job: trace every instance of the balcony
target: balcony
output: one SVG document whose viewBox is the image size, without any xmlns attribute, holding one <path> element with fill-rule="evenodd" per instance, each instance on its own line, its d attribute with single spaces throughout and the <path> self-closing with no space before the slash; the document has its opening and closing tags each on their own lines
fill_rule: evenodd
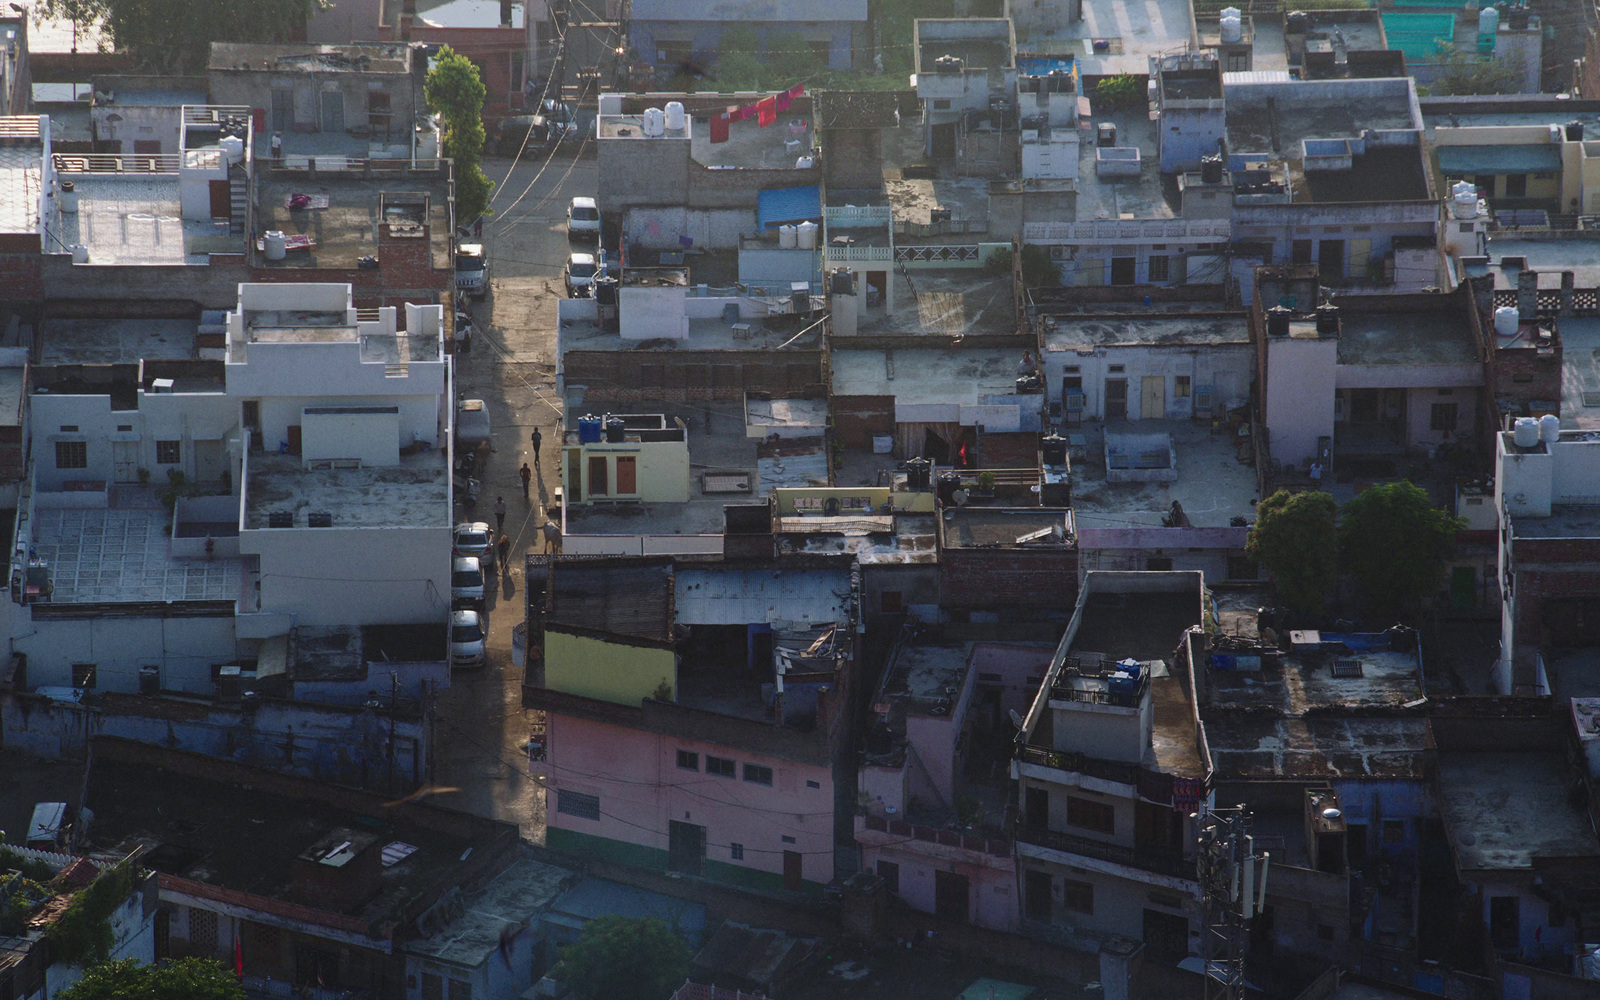
<svg viewBox="0 0 1600 1000">
<path fill-rule="evenodd" d="M 1206 778 L 1183 778 L 1164 771 L 1151 769 L 1138 764 L 1105 760 L 1078 753 L 1062 752 L 1024 744 L 1016 747 L 1014 757 L 1019 762 L 1083 775 L 1132 787 L 1139 798 L 1152 803 L 1168 806 L 1188 812 L 1193 811 L 1206 794 Z"/>
<path fill-rule="evenodd" d="M 1106 861 L 1178 878 L 1193 880 L 1197 878 L 1195 860 L 1183 858 L 1180 852 L 1131 848 L 1047 830 L 1030 829 L 1023 827 L 1016 832 L 1017 841 L 1069 854 Z"/>
</svg>

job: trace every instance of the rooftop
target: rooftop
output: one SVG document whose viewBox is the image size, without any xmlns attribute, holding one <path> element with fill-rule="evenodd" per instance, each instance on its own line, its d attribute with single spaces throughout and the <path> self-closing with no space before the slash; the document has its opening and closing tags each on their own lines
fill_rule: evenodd
<svg viewBox="0 0 1600 1000">
<path fill-rule="evenodd" d="M 32 521 L 31 550 L 48 565 L 54 590 L 50 600 L 55 604 L 197 601 L 236 601 L 245 588 L 244 564 L 237 558 L 176 558 L 171 555 L 172 540 L 167 531 L 172 525 L 172 515 L 159 503 L 154 491 L 118 486 L 119 499 L 126 501 L 108 509 L 39 507 Z"/>
<path fill-rule="evenodd" d="M 62 173 L 58 176 L 73 181 L 80 202 L 77 213 L 58 212 L 49 220 L 49 252 L 61 253 L 73 245 L 87 246 L 91 265 L 209 264 L 211 253 L 243 253 L 245 238 L 229 234 L 228 220 L 185 220 L 180 202 L 180 181 L 177 173 Z"/>
<path fill-rule="evenodd" d="M 1032 507 L 1003 508 L 975 507 L 945 508 L 939 522 L 943 547 L 947 549 L 1014 549 L 1024 551 L 1061 551 L 1076 547 L 1072 510 Z"/>
<path fill-rule="evenodd" d="M 1146 420 L 1087 425 L 1077 430 L 1085 439 L 1086 460 L 1072 462 L 1072 508 L 1084 547 L 1095 536 L 1097 545 L 1110 540 L 1090 533 L 1141 527 L 1160 528 L 1176 500 L 1194 526 L 1206 528 L 1227 527 L 1236 516 L 1254 520 L 1255 502 L 1260 496 L 1254 469 L 1239 459 L 1240 443 L 1229 435 L 1212 433 L 1208 426 L 1185 420 Z M 1176 458 L 1177 480 L 1168 482 L 1109 482 L 1106 477 L 1103 441 L 1107 430 L 1170 435 Z M 1243 405 L 1243 401 L 1223 400 L 1228 407 Z"/>
<path fill-rule="evenodd" d="M 895 728 L 903 734 L 905 715 L 950 715 L 955 693 L 960 691 L 972 662 L 974 643 L 913 643 L 898 646 L 884 683 L 881 695 L 891 703 L 891 723 L 900 722 Z"/>
<path fill-rule="evenodd" d="M 320 45 L 300 43 L 252 43 L 212 42 L 207 69 L 211 71 L 330 72 L 373 74 L 410 73 L 411 51 L 408 45 L 397 43 L 365 43 L 342 45 Z"/>
<path fill-rule="evenodd" d="M 461 883 L 491 858 L 496 849 L 514 843 L 515 827 L 410 802 L 387 810 L 379 796 L 190 754 L 139 745 L 118 753 L 97 752 L 89 776 L 85 804 L 94 810 L 95 822 L 91 832 L 95 847 L 125 850 L 146 846 L 140 863 L 164 874 L 233 890 L 277 902 L 305 902 L 318 911 L 341 913 L 362 921 L 375 936 L 383 923 L 409 921 L 448 888 Z M 371 840 L 373 850 L 407 847 L 415 849 L 394 862 L 375 866 L 371 897 L 342 904 L 325 897 L 315 902 L 296 890 L 302 854 L 341 830 L 361 834 L 348 840 Z M 96 747 L 105 752 L 123 742 L 102 739 Z"/>
<path fill-rule="evenodd" d="M 1132 303 L 1041 304 L 1038 308 L 1045 352 L 1074 351 L 1087 352 L 1099 347 L 1123 345 L 1176 346 L 1250 342 L 1248 314 L 1242 311 L 1225 309 L 1220 302 L 1175 302 L 1144 305 Z"/>
<path fill-rule="evenodd" d="M 574 872 L 523 856 L 490 880 L 483 888 L 462 898 L 460 914 L 436 934 L 404 946 L 407 953 L 446 962 L 459 967 L 476 968 L 500 951 L 507 926 L 525 927 L 579 877 Z"/>
<path fill-rule="evenodd" d="M 799 320 L 789 313 L 764 317 L 741 318 L 740 323 L 748 326 L 749 330 L 737 330 L 721 318 L 690 318 L 687 339 L 624 339 L 616 328 L 609 329 L 593 319 L 567 319 L 561 321 L 560 336 L 562 350 L 642 352 L 699 351 L 771 351 L 785 344 L 798 350 L 817 350 L 820 335 L 814 330 L 794 339 L 801 329 Z M 604 386 L 590 386 L 599 395 L 604 395 Z"/>
<path fill-rule="evenodd" d="M 1478 348 L 1468 317 L 1456 308 L 1442 309 L 1437 296 L 1411 296 L 1408 309 L 1385 308 L 1385 300 L 1398 301 L 1387 296 L 1335 297 L 1334 303 L 1341 306 L 1337 353 L 1338 363 L 1342 365 L 1434 365 L 1439 364 L 1470 365 L 1478 362 Z"/>
<path fill-rule="evenodd" d="M 1438 803 L 1461 870 L 1524 870 L 1532 868 L 1535 857 L 1591 856 L 1600 853 L 1600 846 L 1585 813 L 1574 804 L 1570 793 L 1571 779 L 1564 755 L 1557 752 L 1479 752 L 1441 754 L 1438 761 Z"/>
<path fill-rule="evenodd" d="M 1566 429 L 1600 430 L 1600 319 L 1573 317 L 1560 320 L 1560 335 L 1562 343 L 1562 394 L 1560 410 L 1561 428 Z"/>
<path fill-rule="evenodd" d="M 802 628 L 820 624 L 849 622 L 851 615 L 850 568 L 843 562 L 831 569 L 706 567 L 677 567 L 675 574 L 675 622 L 684 625 L 737 625 L 789 623 Z"/>
<path fill-rule="evenodd" d="M 840 349 L 842 338 L 832 351 L 833 393 L 839 396 L 872 395 L 893 395 L 898 403 L 977 404 L 980 396 L 1015 393 L 1017 354 L 1013 349 L 965 347 L 954 350 L 939 348 L 897 349 L 893 351 Z"/>
<path fill-rule="evenodd" d="M 936 74 L 936 59 L 952 56 L 962 60 L 964 70 L 996 69 L 1013 66 L 1012 24 L 1004 18 L 918 18 L 915 23 L 916 72 L 920 74 Z"/>
<path fill-rule="evenodd" d="M 1512 533 L 1518 538 L 1600 538 L 1600 504 L 1552 504 L 1550 516 L 1544 517 L 1512 516 Z"/>
<path fill-rule="evenodd" d="M 0 164 L 0 233 L 37 233 L 39 226 L 39 201 L 42 191 L 44 144 L 39 132 L 41 119 L 30 116 L 0 117 Z"/>
<path fill-rule="evenodd" d="M 1078 148 L 1079 157 L 1077 215 L 1079 220 L 1150 219 L 1172 219 L 1178 216 L 1179 199 L 1176 176 L 1161 173 L 1158 143 L 1159 123 L 1151 121 L 1145 112 L 1118 111 L 1096 114 L 1085 121 L 1094 126 L 1108 122 L 1116 125 L 1116 147 L 1138 149 L 1140 170 L 1137 176 L 1100 176 L 1097 169 L 1097 154 L 1101 148 L 1096 145 L 1094 131 L 1080 130 Z"/>
<path fill-rule="evenodd" d="M 434 269 L 451 269 L 451 191 L 446 170 L 412 170 L 402 162 L 393 169 L 373 170 L 371 177 L 356 169 L 343 174 L 319 168 L 314 176 L 305 170 L 276 169 L 258 164 L 256 170 L 256 231 L 283 231 L 287 236 L 308 235 L 315 243 L 308 250 L 290 250 L 283 261 L 267 261 L 261 254 L 254 255 L 259 264 L 270 267 L 355 268 L 360 257 L 378 254 L 379 223 L 427 225 Z M 287 205 L 293 194 L 328 197 L 328 208 L 292 210 Z"/>
<path fill-rule="evenodd" d="M 1290 632 L 1294 645 L 1288 654 L 1261 656 L 1255 668 L 1239 668 L 1237 658 L 1213 652 L 1205 670 L 1212 708 L 1271 712 L 1286 716 L 1301 716 L 1330 709 L 1375 708 L 1396 709 L 1423 697 L 1422 664 L 1415 632 L 1399 628 L 1377 633 Z"/>
<path fill-rule="evenodd" d="M 1414 116 L 1411 80 L 1350 81 L 1338 80 L 1306 82 L 1292 81 L 1248 82 L 1227 73 L 1226 126 L 1229 151 L 1232 155 L 1267 152 L 1298 160 L 1303 140 L 1325 138 L 1358 138 L 1365 129 L 1374 131 L 1421 129 L 1420 114 Z"/>
<path fill-rule="evenodd" d="M 609 560 L 602 564 L 592 564 L 563 562 L 551 568 L 550 603 L 546 618 L 549 624 L 571 626 L 661 642 L 671 642 L 673 638 L 672 596 L 672 566 L 665 560 L 639 561 Z"/>
<path fill-rule="evenodd" d="M 938 560 L 935 536 L 935 518 L 930 515 L 895 515 L 893 533 L 887 536 L 876 530 L 874 523 L 863 524 L 852 519 L 829 519 L 847 521 L 833 530 L 780 535 L 778 539 L 779 551 L 790 554 L 851 554 L 862 566 L 883 565 L 936 565 Z"/>
<path fill-rule="evenodd" d="M 631 18 L 638 20 L 755 22 L 865 21 L 867 17 L 867 0 L 727 0 L 635 0 Z"/>
<path fill-rule="evenodd" d="M 1207 714 L 1205 725 L 1207 740 L 1219 779 L 1311 779 L 1338 780 L 1425 777 L 1431 745 L 1427 720 L 1421 717 L 1365 717 L 1348 715 L 1292 719 L 1252 714 Z"/>
<path fill-rule="evenodd" d="M 43 365 L 100 364 L 136 364 L 142 360 L 175 360 L 195 358 L 197 325 L 194 319 L 94 319 L 48 318 L 43 325 L 39 363 Z"/>
<path fill-rule="evenodd" d="M 1035 52 L 1066 51 L 1075 53 L 1084 76 L 1148 73 L 1148 56 L 1187 49 L 1193 41 L 1193 17 L 1189 0 L 1147 0 L 1136 5 L 1112 4 L 1083 4 L 1080 19 L 1071 19 L 1063 7 L 1042 4 L 1026 21 L 1019 17 L 1017 32 L 1019 50 Z M 1089 44 L 1094 41 L 1107 43 L 1100 50 Z"/>
<path fill-rule="evenodd" d="M 846 128 L 875 129 L 894 127 L 899 124 L 899 96 L 892 91 L 845 91 L 823 90 L 813 94 L 814 121 L 819 129 Z"/>
<path fill-rule="evenodd" d="M 690 155 L 696 161 L 707 166 L 772 169 L 795 169 L 797 158 L 811 155 L 814 138 L 808 123 L 809 116 L 792 111 L 780 112 L 777 123 L 772 127 L 760 128 L 754 120 L 731 122 L 726 142 L 712 143 L 709 126 L 691 128 Z"/>
<path fill-rule="evenodd" d="M 254 452 L 249 455 L 244 527 L 248 529 L 268 529 L 270 514 L 288 511 L 293 515 L 293 527 L 306 527 L 308 514 L 325 512 L 331 515 L 334 527 L 448 527 L 450 523 L 449 477 L 446 451 L 435 449 L 410 455 L 401 454 L 398 465 L 355 468 L 304 469 L 300 455 Z"/>
</svg>

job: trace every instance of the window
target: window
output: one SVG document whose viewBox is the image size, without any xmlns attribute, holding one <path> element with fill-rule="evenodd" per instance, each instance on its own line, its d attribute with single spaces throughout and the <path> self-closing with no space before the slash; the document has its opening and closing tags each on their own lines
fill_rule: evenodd
<svg viewBox="0 0 1600 1000">
<path fill-rule="evenodd" d="M 876 862 L 876 873 L 884 882 L 889 892 L 898 894 L 899 886 L 899 864 L 892 862 L 881 860 Z"/>
<path fill-rule="evenodd" d="M 181 460 L 181 441 L 165 441 L 157 440 L 156 445 L 156 460 L 157 464 L 172 465 L 179 464 Z"/>
<path fill-rule="evenodd" d="M 1402 844 L 1405 839 L 1405 820 L 1384 820 L 1382 825 L 1383 843 L 1388 844 Z"/>
<path fill-rule="evenodd" d="M 737 766 L 733 760 L 707 755 L 705 761 L 705 774 L 716 775 L 731 778 L 735 776 Z"/>
<path fill-rule="evenodd" d="M 951 107 L 951 99 L 934 99 L 933 104 L 934 110 L 949 110 Z"/>
<path fill-rule="evenodd" d="M 562 789 L 557 790 L 557 812 L 587 819 L 596 820 L 600 818 L 599 797 Z"/>
<path fill-rule="evenodd" d="M 735 842 L 730 844 L 730 855 L 732 860 L 740 861 L 744 859 L 744 845 Z"/>
<path fill-rule="evenodd" d="M 1256 561 L 1247 557 L 1231 556 L 1228 559 L 1228 580 L 1254 580 L 1259 578 L 1259 567 Z"/>
<path fill-rule="evenodd" d="M 87 442 L 81 441 L 61 441 L 56 443 L 56 469 L 82 469 L 87 468 Z"/>
<path fill-rule="evenodd" d="M 97 672 L 95 664 L 72 664 L 72 687 L 77 688 L 94 688 L 96 684 L 96 676 Z"/>
<path fill-rule="evenodd" d="M 769 786 L 773 784 L 773 768 L 764 766 L 747 763 L 744 766 L 744 781 Z"/>
<path fill-rule="evenodd" d="M 1149 258 L 1148 265 L 1148 281 L 1153 282 L 1165 282 L 1169 280 L 1169 257 L 1164 255 L 1154 255 Z"/>
<path fill-rule="evenodd" d="M 1187 398 L 1191 396 L 1191 376 L 1179 375 L 1174 377 L 1174 393 L 1177 398 Z"/>
<path fill-rule="evenodd" d="M 1091 915 L 1094 911 L 1094 887 L 1092 883 L 1069 880 L 1063 880 L 1063 906 L 1070 911 Z"/>
<path fill-rule="evenodd" d="M 1081 366 L 1075 365 L 1068 366 L 1065 366 L 1063 370 L 1065 374 L 1078 375 L 1081 371 Z"/>
<path fill-rule="evenodd" d="M 1457 430 L 1458 414 L 1458 404 L 1452 403 L 1434 403 L 1431 407 L 1431 415 L 1430 424 L 1431 430 L 1449 432 Z"/>
<path fill-rule="evenodd" d="M 820 789 L 820 782 L 813 780 L 807 780 L 806 785 L 808 789 Z"/>
<path fill-rule="evenodd" d="M 1109 372 L 1114 374 L 1125 372 L 1125 365 L 1119 365 L 1113 365 L 1109 366 Z"/>
<path fill-rule="evenodd" d="M 688 770 L 695 771 L 699 771 L 699 755 L 696 753 L 682 750 L 678 750 L 676 756 L 678 768 Z"/>
<path fill-rule="evenodd" d="M 1077 797 L 1068 796 L 1067 821 L 1068 825 L 1105 834 L 1115 834 L 1115 812 L 1110 804 Z"/>
<path fill-rule="evenodd" d="M 60 433 L 77 433 L 80 429 L 78 425 L 60 425 Z"/>
<path fill-rule="evenodd" d="M 1300 265 L 1313 263 L 1313 241 L 1308 239 L 1298 239 L 1293 241 L 1291 249 L 1291 263 Z"/>
<path fill-rule="evenodd" d="M 1460 222 L 1458 225 L 1458 232 L 1462 234 L 1470 234 L 1474 232 L 1476 226 L 1476 222 Z"/>
<path fill-rule="evenodd" d="M 118 432 L 133 432 L 133 425 L 117 425 Z"/>
<path fill-rule="evenodd" d="M 188 940 L 193 950 L 202 955 L 214 954 L 218 945 L 218 918 L 215 912 L 192 907 L 188 911 L 189 915 Z"/>
<path fill-rule="evenodd" d="M 1522 198 L 1527 196 L 1527 174 L 1509 174 L 1505 176 L 1504 198 Z"/>
<path fill-rule="evenodd" d="M 1170 571 L 1173 567 L 1173 560 L 1169 557 L 1148 557 L 1146 560 L 1146 571 Z"/>
<path fill-rule="evenodd" d="M 796 837 L 789 835 L 782 835 L 781 838 L 782 843 L 792 845 L 796 844 Z"/>
</svg>

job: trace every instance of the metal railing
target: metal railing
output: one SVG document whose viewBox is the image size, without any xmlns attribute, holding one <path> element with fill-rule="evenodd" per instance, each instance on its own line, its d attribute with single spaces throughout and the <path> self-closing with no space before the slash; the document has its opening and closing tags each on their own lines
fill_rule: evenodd
<svg viewBox="0 0 1600 1000">
<path fill-rule="evenodd" d="M 76 154 L 56 153 L 51 156 L 56 173 L 167 174 L 177 174 L 183 163 L 183 154 Z"/>
<path fill-rule="evenodd" d="M 1015 836 L 1019 841 L 1061 852 L 1125 865 L 1180 878 L 1193 879 L 1197 877 L 1195 863 L 1176 852 L 1143 850 L 1094 840 L 1049 830 L 1019 828 Z"/>
<path fill-rule="evenodd" d="M 1230 239 L 1231 227 L 1227 220 L 1094 220 L 1074 222 L 1030 222 L 1024 224 L 1024 241 L 1030 243 L 1059 241 L 1150 240 L 1167 241 L 1193 239 L 1221 243 Z"/>
</svg>

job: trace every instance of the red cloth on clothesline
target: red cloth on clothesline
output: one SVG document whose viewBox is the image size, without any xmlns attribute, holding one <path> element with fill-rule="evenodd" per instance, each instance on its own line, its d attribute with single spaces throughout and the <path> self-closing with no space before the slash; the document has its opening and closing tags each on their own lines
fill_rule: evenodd
<svg viewBox="0 0 1600 1000">
<path fill-rule="evenodd" d="M 793 86 L 786 92 L 790 98 L 796 98 L 804 95 L 805 91 L 805 85 L 801 83 Z"/>
<path fill-rule="evenodd" d="M 756 106 L 759 127 L 765 127 L 775 122 L 777 116 L 776 97 L 768 97 L 759 102 Z"/>
<path fill-rule="evenodd" d="M 778 94 L 775 99 L 776 103 L 776 110 L 779 112 L 787 111 L 791 103 L 791 95 L 786 91 Z"/>
<path fill-rule="evenodd" d="M 711 116 L 709 120 L 710 134 L 710 142 L 714 144 L 728 142 L 730 131 L 730 119 L 726 113 Z"/>
</svg>

